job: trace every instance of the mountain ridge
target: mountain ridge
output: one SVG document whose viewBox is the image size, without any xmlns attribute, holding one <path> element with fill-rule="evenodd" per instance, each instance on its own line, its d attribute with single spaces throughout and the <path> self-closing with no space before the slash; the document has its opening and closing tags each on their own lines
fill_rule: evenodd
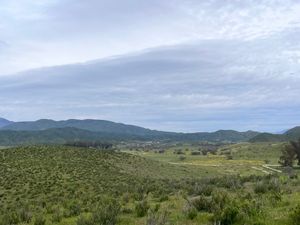
<svg viewBox="0 0 300 225">
<path fill-rule="evenodd" d="M 15 123 L 4 118 L 0 118 L 0 130 L 3 126 L 4 127 L 10 124 Z"/>
<path fill-rule="evenodd" d="M 263 133 L 261 133 L 254 137 L 250 139 L 249 138 L 249 142 L 254 142 L 252 143 L 259 142 L 279 142 L 292 141 L 296 140 L 300 138 L 300 126 L 297 126 L 288 130 L 282 134 Z"/>
<path fill-rule="evenodd" d="M 104 120 L 90 119 L 86 119 L 82 120 L 76 119 L 60 120 L 58 121 L 50 119 L 41 119 L 34 121 L 13 122 L 5 119 L 0 118 L 0 145 L 11 143 L 62 143 L 74 140 L 100 141 L 107 140 L 119 141 L 132 140 L 146 141 L 157 140 L 186 141 L 236 142 L 240 142 L 247 141 L 255 143 L 256 142 L 282 142 L 299 139 L 300 135 L 300 125 L 288 130 L 287 130 L 282 134 L 276 134 L 264 132 L 249 131 L 241 132 L 233 130 L 220 130 L 213 132 L 197 132 L 191 133 L 162 131 L 154 130 L 134 125 L 131 125 Z"/>
<path fill-rule="evenodd" d="M 191 141 L 236 142 L 247 141 L 257 135 L 259 132 L 252 131 L 240 132 L 232 130 L 221 130 L 214 132 L 181 133 L 153 130 L 137 126 L 103 120 L 92 120 L 94 119 L 81 120 L 71 119 L 58 121 L 46 119 L 42 119 L 36 121 L 16 122 L 3 127 L 0 130 L 0 145 L 4 143 L 29 143 L 33 142 L 44 143 L 53 143 L 57 142 L 60 143 L 72 140 L 118 140 L 162 140 L 185 141 Z"/>
</svg>

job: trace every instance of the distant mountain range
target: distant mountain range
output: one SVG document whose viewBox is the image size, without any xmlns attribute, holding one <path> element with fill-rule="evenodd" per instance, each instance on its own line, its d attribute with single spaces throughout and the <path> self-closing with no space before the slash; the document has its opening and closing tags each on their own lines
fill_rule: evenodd
<svg viewBox="0 0 300 225">
<path fill-rule="evenodd" d="M 222 130 L 214 132 L 184 133 L 168 132 L 146 129 L 146 128 L 103 120 L 74 120 L 56 121 L 43 119 L 43 120 L 24 122 L 10 122 L 0 128 L 0 145 L 38 144 L 49 143 L 64 143 L 68 141 L 99 141 L 144 140 L 156 140 L 189 141 L 236 142 L 247 141 L 260 133 L 253 131 L 241 132 L 230 130 Z"/>
<path fill-rule="evenodd" d="M 296 127 L 287 131 L 282 134 L 262 133 L 253 131 L 241 132 L 230 130 L 221 130 L 214 132 L 182 133 L 158 131 L 136 126 L 102 120 L 94 120 L 90 119 L 86 120 L 78 120 L 74 119 L 59 121 L 44 119 L 35 121 L 21 122 L 14 122 L 1 118 L 0 119 L 0 145 L 42 144 L 60 144 L 72 141 L 125 141 L 132 140 L 149 141 L 153 140 L 158 141 L 198 141 L 221 142 L 270 142 L 281 142 L 298 139 L 300 136 L 300 127 Z"/>
<path fill-rule="evenodd" d="M 281 134 L 261 133 L 250 139 L 249 142 L 280 142 L 296 140 L 300 138 L 300 126 L 288 130 L 282 134 Z"/>
</svg>

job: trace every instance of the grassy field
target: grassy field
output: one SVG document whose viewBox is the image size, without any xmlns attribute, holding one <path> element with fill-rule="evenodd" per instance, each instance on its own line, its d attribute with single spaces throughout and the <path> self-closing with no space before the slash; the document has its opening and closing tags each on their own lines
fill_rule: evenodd
<svg viewBox="0 0 300 225">
<path fill-rule="evenodd" d="M 176 154 L 176 148 L 172 148 L 166 149 L 162 154 L 154 151 L 123 151 L 129 153 L 150 159 L 170 164 L 185 166 L 191 170 L 197 169 L 203 176 L 220 175 L 240 175 L 244 176 L 253 174 L 256 175 L 261 175 L 273 172 L 263 166 L 266 165 L 277 165 L 281 152 L 281 150 L 284 144 L 280 143 L 273 144 L 265 143 L 256 144 L 242 143 L 241 144 L 227 145 L 224 147 L 220 147 L 215 154 L 199 155 L 193 155 L 192 153 L 199 149 L 191 145 L 185 145 L 181 154 Z"/>
<path fill-rule="evenodd" d="M 206 225 L 218 222 L 223 225 L 233 224 L 274 225 L 296 225 L 299 218 L 295 217 L 298 213 L 293 213 L 300 201 L 300 181 L 296 179 L 290 179 L 283 173 L 274 171 L 273 165 L 277 163 L 283 144 L 251 144 L 244 143 L 240 144 L 221 146 L 214 154 L 200 155 L 191 155 L 199 148 L 192 145 L 185 145 L 181 154 L 174 154 L 178 149 L 173 146 L 159 154 L 152 151 L 105 151 L 88 148 L 79 148 L 60 146 L 23 147 L 0 150 L 0 225 L 26 224 L 33 225 L 49 225 L 53 224 L 70 225 L 111 225 L 115 224 L 128 225 L 162 225 L 167 224 Z M 272 166 L 268 168 L 266 164 Z"/>
</svg>

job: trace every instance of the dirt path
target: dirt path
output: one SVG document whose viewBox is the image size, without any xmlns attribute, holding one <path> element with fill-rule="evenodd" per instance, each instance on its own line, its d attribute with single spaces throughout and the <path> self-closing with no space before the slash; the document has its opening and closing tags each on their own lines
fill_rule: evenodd
<svg viewBox="0 0 300 225">
<path fill-rule="evenodd" d="M 262 168 L 254 167 L 255 166 L 251 167 L 251 168 L 264 173 L 270 175 L 268 174 L 273 174 L 271 172 L 267 171 Z"/>
<path fill-rule="evenodd" d="M 274 172 L 281 173 L 282 173 L 282 171 L 277 169 L 271 168 L 271 166 L 280 166 L 278 165 L 272 165 L 266 164 L 261 166 L 264 167 L 262 168 L 268 169 Z"/>
<path fill-rule="evenodd" d="M 265 165 L 261 165 L 261 167 L 253 166 L 251 168 L 258 171 L 262 172 L 269 175 L 275 173 L 282 173 L 282 171 L 277 169 L 271 168 L 273 167 L 277 167 L 280 165 L 276 165 L 264 164 Z M 193 163 L 179 162 L 178 163 L 174 162 L 168 162 L 169 164 L 182 165 L 202 166 L 211 167 L 220 167 L 221 165 L 212 164 L 206 165 L 208 164 L 197 164 Z"/>
</svg>

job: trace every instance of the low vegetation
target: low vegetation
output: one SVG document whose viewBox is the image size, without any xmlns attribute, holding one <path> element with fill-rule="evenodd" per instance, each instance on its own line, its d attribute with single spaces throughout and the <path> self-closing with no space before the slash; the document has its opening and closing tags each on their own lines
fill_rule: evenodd
<svg viewBox="0 0 300 225">
<path fill-rule="evenodd" d="M 246 224 L 267 225 L 294 225 L 299 224 L 300 182 L 297 178 L 291 178 L 280 168 L 264 168 L 265 160 L 272 162 L 277 162 L 283 145 L 255 144 L 219 145 L 217 149 L 205 150 L 207 154 L 194 154 L 201 151 L 201 145 L 195 144 L 178 145 L 171 145 L 160 153 L 144 149 L 143 151 L 116 149 L 105 150 L 89 144 L 88 148 L 69 146 L 37 146 L 0 149 L 0 225 L 50 225 L 54 224 L 69 225 L 112 225 L 119 224 L 154 225 L 181 224 L 194 225 L 199 224 L 242 225 Z M 268 170 L 268 174 L 261 171 L 256 169 Z M 261 155 L 256 154 L 258 148 Z M 299 173 L 296 166 L 294 172 Z M 228 154 L 233 158 L 228 160 Z"/>
</svg>

